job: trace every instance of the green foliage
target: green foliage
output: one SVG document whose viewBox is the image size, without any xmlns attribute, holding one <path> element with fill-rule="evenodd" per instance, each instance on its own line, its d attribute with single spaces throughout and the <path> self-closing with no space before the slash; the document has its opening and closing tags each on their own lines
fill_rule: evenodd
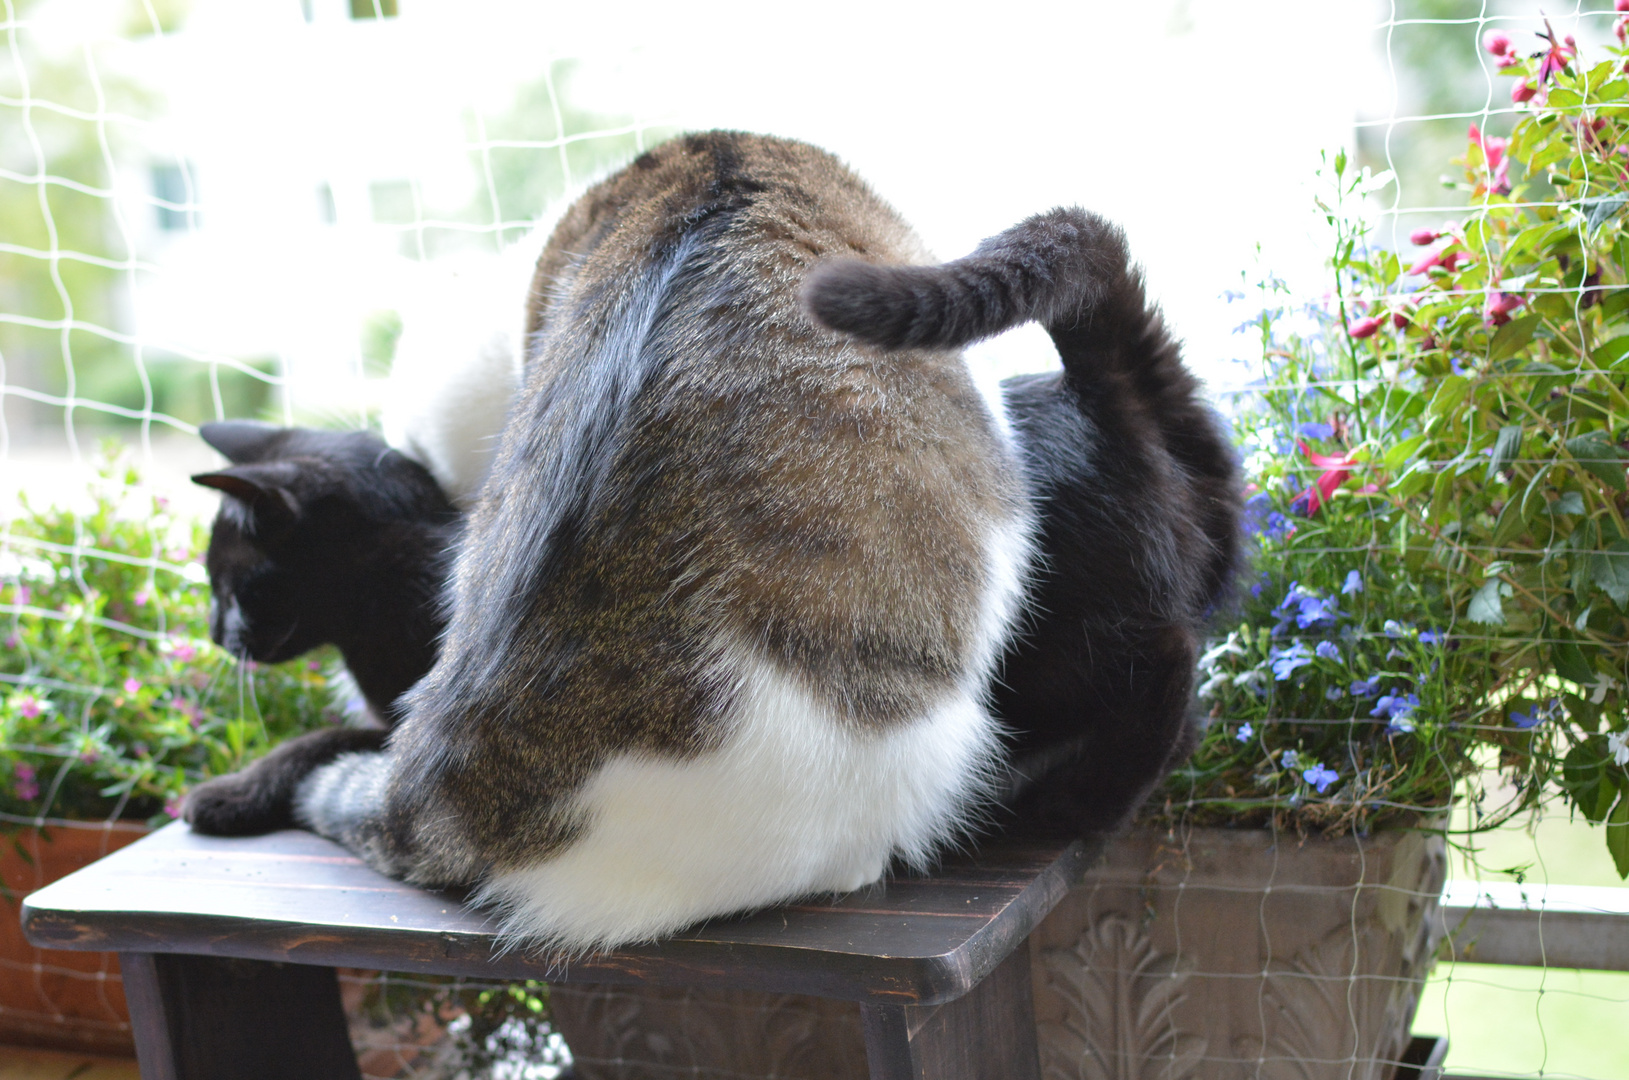
<svg viewBox="0 0 1629 1080">
<path fill-rule="evenodd" d="M 172 517 L 162 501 L 132 490 L 137 475 L 114 460 L 110 449 L 86 513 L 26 508 L 0 536 L 0 615 L 7 619 L 0 663 L 0 812 L 20 817 L 159 818 L 174 813 L 184 789 L 206 776 L 233 771 L 287 737 L 338 717 L 328 706 L 328 688 L 320 660 L 303 660 L 277 666 L 242 665 L 208 641 L 208 584 L 198 559 L 208 536 L 200 525 Z"/>
<path fill-rule="evenodd" d="M 1629 148 L 1629 85 L 1622 57 L 1587 67 L 1561 41 L 1541 56 L 1517 59 L 1505 71 L 1539 92 L 1506 141 L 1471 130 L 1462 170 L 1471 206 L 1461 221 L 1415 240 L 1432 245 L 1412 267 L 1394 252 L 1371 248 L 1347 209 L 1370 181 L 1334 160 L 1335 200 L 1323 208 L 1336 233 L 1333 294 L 1304 334 L 1284 334 L 1290 311 L 1267 304 L 1260 320 L 1269 386 L 1241 411 L 1260 577 L 1233 630 L 1204 656 L 1201 692 L 1217 717 L 1193 763 L 1168 783 L 1162 816 L 1215 820 L 1285 819 L 1303 827 L 1337 830 L 1416 821 L 1439 811 L 1463 783 L 1485 827 L 1557 797 L 1604 830 L 1617 871 L 1629 877 L 1629 525 L 1629 287 L 1629 237 L 1622 220 Z M 1487 808 L 1480 777 L 1486 761 L 1502 769 L 1514 796 Z"/>
</svg>

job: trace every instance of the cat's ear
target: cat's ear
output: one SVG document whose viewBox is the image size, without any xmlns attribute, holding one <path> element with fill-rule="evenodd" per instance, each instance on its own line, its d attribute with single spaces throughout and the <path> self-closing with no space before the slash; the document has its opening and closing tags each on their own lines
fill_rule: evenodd
<svg viewBox="0 0 1629 1080">
<path fill-rule="evenodd" d="M 275 438 L 289 429 L 258 421 L 229 420 L 205 423 L 199 427 L 199 435 L 209 445 L 236 465 L 254 461 L 262 457 Z"/>
<path fill-rule="evenodd" d="M 218 490 L 238 502 L 247 511 L 246 520 L 250 532 L 259 540 L 274 540 L 295 523 L 300 509 L 299 501 L 290 489 L 294 470 L 286 461 L 261 464 L 238 465 L 222 470 L 194 475 L 190 478 L 197 484 Z"/>
</svg>

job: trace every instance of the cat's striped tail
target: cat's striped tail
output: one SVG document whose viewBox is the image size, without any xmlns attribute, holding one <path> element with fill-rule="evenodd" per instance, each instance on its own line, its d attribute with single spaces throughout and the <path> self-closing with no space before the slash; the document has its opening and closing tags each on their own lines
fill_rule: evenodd
<svg viewBox="0 0 1629 1080">
<path fill-rule="evenodd" d="M 1121 229 L 1081 208 L 1058 208 L 1031 218 L 983 242 L 970 256 L 936 266 L 877 265 L 847 257 L 819 263 L 806 277 L 801 294 L 806 309 L 815 322 L 882 348 L 956 348 L 1028 321 L 1039 321 L 1057 338 L 1105 316 L 1109 322 L 1145 319 L 1141 281 L 1128 265 L 1127 245 Z"/>
</svg>

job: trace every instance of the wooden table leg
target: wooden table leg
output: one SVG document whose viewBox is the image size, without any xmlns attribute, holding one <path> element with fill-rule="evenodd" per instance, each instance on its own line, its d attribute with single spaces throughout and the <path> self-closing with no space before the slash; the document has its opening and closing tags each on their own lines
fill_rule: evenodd
<svg viewBox="0 0 1629 1080">
<path fill-rule="evenodd" d="M 961 998 L 936 1006 L 861 1005 L 871 1080 L 1040 1080 L 1040 1071 L 1035 1026 L 1028 944 L 1022 943 L 999 967 Z"/>
<path fill-rule="evenodd" d="M 120 953 L 120 963 L 143 1080 L 359 1080 L 360 1075 L 348 1035 L 334 968 L 180 954 Z"/>
</svg>

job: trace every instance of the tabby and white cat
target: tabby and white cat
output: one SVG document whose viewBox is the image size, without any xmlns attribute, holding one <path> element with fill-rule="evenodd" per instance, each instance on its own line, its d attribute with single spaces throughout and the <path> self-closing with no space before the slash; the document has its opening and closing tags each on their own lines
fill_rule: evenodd
<svg viewBox="0 0 1629 1080">
<path fill-rule="evenodd" d="M 539 261 L 528 314 L 526 380 L 456 563 L 447 636 L 435 668 L 404 700 L 405 716 L 387 750 L 326 757 L 344 748 L 297 739 L 243 774 L 201 786 L 188 801 L 187 818 L 204 831 L 253 831 L 243 805 L 291 805 L 299 821 L 350 846 L 383 871 L 423 884 L 476 884 L 517 936 L 577 951 L 658 936 L 706 916 L 877 880 L 895 856 L 919 866 L 999 789 L 1073 828 L 1094 806 L 1058 797 L 1047 779 L 1105 768 L 1077 729 L 1036 743 L 1004 786 L 998 725 L 985 707 L 991 675 L 1014 627 L 1033 553 L 1034 506 L 1057 503 L 1043 473 L 1034 492 L 954 349 L 1029 318 L 1042 320 L 1061 349 L 1065 374 L 1009 392 L 1020 437 L 1078 436 L 1058 457 L 1101 479 L 1081 505 L 1108 511 L 1104 523 L 1066 521 L 1053 538 L 1110 531 L 1110 565 L 1130 575 L 1105 591 L 1139 606 L 1104 646 L 1164 665 L 1139 691 L 1170 713 L 1153 723 L 1134 786 L 1153 782 L 1184 723 L 1198 614 L 1220 592 L 1231 556 L 1232 465 L 1131 270 L 1119 232 L 1083 211 L 1052 211 L 993 238 L 967 259 L 931 268 L 907 227 L 836 160 L 801 143 L 714 132 L 675 140 L 595 188 L 566 215 Z M 1048 595 L 1090 604 L 1091 553 L 1042 568 L 1041 628 Z M 1124 698 L 1065 672 L 1045 707 L 1065 714 L 1070 693 L 1122 707 Z M 1158 520 L 1163 496 L 1194 515 L 1187 525 Z M 1099 664 L 1093 679 L 1139 683 Z M 1145 515 L 1111 504 L 1129 491 Z"/>
</svg>

